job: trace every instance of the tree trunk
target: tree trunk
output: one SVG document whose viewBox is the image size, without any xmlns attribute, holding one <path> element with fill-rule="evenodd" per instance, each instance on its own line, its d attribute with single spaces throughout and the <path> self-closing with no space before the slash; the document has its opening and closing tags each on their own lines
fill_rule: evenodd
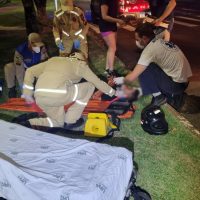
<svg viewBox="0 0 200 200">
<path fill-rule="evenodd" d="M 34 3 L 33 0 L 22 0 L 22 1 L 24 8 L 25 17 L 26 25 L 27 34 L 34 32 L 38 32 L 39 31 L 37 21 L 36 12 L 34 7 Z"/>
<path fill-rule="evenodd" d="M 37 14 L 38 20 L 40 24 L 44 24 L 47 23 L 48 20 L 46 10 L 46 4 L 47 0 L 34 0 L 37 10 Z"/>
</svg>

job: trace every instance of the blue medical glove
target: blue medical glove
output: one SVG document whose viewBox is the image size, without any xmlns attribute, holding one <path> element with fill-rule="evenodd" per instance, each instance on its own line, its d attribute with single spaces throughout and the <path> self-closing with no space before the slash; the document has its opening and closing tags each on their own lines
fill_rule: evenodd
<svg viewBox="0 0 200 200">
<path fill-rule="evenodd" d="M 57 44 L 58 48 L 62 51 L 66 50 L 65 49 L 63 44 L 62 41 L 58 41 Z"/>
<path fill-rule="evenodd" d="M 80 49 L 80 41 L 78 40 L 74 40 L 74 44 L 73 44 L 75 49 Z"/>
</svg>

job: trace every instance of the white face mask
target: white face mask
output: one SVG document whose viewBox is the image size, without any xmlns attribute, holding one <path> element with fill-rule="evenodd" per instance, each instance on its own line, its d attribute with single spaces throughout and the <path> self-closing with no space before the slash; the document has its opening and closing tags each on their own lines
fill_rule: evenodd
<svg viewBox="0 0 200 200">
<path fill-rule="evenodd" d="M 32 47 L 32 50 L 36 53 L 40 53 L 40 47 Z"/>
<path fill-rule="evenodd" d="M 146 47 L 142 45 L 141 45 L 139 41 L 136 40 L 136 46 L 140 49 L 144 49 Z"/>
</svg>

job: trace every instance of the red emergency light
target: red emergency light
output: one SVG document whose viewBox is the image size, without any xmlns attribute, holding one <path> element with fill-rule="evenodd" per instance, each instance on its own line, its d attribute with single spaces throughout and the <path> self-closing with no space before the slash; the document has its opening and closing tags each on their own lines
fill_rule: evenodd
<svg viewBox="0 0 200 200">
<path fill-rule="evenodd" d="M 135 13 L 142 12 L 149 9 L 149 3 L 147 1 L 141 0 L 119 0 L 119 12 L 122 13 Z"/>
</svg>

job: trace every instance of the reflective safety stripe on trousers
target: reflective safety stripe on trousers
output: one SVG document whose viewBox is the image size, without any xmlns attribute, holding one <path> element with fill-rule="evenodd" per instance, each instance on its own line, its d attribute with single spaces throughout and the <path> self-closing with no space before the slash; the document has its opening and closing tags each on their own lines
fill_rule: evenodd
<svg viewBox="0 0 200 200">
<path fill-rule="evenodd" d="M 49 124 L 49 125 L 52 129 L 53 126 L 54 128 L 52 120 L 48 117 L 46 118 Z"/>
<path fill-rule="evenodd" d="M 53 89 L 36 89 L 35 92 L 41 92 L 52 93 L 65 94 L 67 93 L 67 90 L 63 90 Z"/>
<path fill-rule="evenodd" d="M 76 103 L 82 106 L 86 106 L 88 104 L 79 100 L 76 100 Z"/>
<path fill-rule="evenodd" d="M 76 101 L 78 94 L 78 85 L 76 84 L 74 85 L 75 89 L 74 96 L 72 100 L 72 102 Z"/>
</svg>

